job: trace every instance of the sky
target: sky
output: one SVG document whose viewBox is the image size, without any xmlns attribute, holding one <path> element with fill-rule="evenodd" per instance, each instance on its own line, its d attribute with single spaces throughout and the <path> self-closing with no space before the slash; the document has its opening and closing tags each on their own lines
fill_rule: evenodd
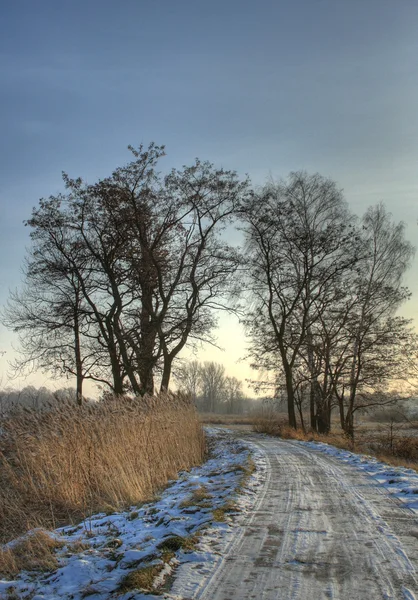
<svg viewBox="0 0 418 600">
<path fill-rule="evenodd" d="M 54 0 L 3 0 L 0 23 L 0 306 L 6 302 L 9 292 L 21 284 L 21 267 L 29 234 L 23 224 L 40 198 L 62 191 L 61 171 L 93 181 L 130 159 L 126 146 L 152 142 L 166 145 L 165 169 L 191 163 L 197 157 L 250 176 L 254 183 L 285 176 L 292 170 L 316 171 L 337 181 L 353 211 L 361 215 L 369 205 L 383 201 L 396 219 L 407 224 L 407 238 L 418 246 L 418 3 L 413 0 L 214 0 L 208 2 L 185 0 L 119 0 L 75 0 L 65 3 Z M 203 349 L 196 358 L 224 363 L 229 374 L 245 379 L 253 376 L 245 362 L 236 362 L 245 355 L 246 341 L 238 323 L 224 315 L 218 339 L 225 352 Z M 8 383 L 7 360 L 12 358 L 17 338 L 0 326 L 0 378 L 2 386 Z M 418 267 L 416 259 L 406 279 L 413 295 L 403 314 L 418 320 Z"/>
</svg>

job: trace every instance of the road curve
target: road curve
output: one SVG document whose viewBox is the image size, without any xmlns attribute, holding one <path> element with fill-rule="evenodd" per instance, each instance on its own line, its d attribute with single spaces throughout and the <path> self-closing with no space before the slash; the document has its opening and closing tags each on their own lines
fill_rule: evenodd
<svg viewBox="0 0 418 600">
<path fill-rule="evenodd" d="M 246 439 L 257 445 L 265 454 L 268 464 L 266 481 L 260 493 L 254 510 L 248 522 L 243 524 L 217 569 L 193 597 L 202 600 L 305 600 L 338 599 L 345 600 L 418 599 L 418 519 L 412 511 L 403 507 L 370 477 L 352 466 L 293 442 L 247 435 Z"/>
</svg>

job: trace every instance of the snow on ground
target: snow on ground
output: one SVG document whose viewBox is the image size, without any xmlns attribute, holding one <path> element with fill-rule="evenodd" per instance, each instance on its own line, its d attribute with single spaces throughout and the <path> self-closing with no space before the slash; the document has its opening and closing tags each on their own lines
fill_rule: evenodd
<svg viewBox="0 0 418 600">
<path fill-rule="evenodd" d="M 380 484 L 385 487 L 390 494 L 396 497 L 409 508 L 415 512 L 418 512 L 418 472 L 412 469 L 401 467 L 395 467 L 381 462 L 373 457 L 366 455 L 359 455 L 346 450 L 340 449 L 325 443 L 311 441 L 313 442 L 296 442 L 304 446 L 317 450 L 334 457 L 363 471 L 372 477 Z"/>
<path fill-rule="evenodd" d="M 175 574 L 183 567 L 181 578 L 189 578 L 193 587 L 205 571 L 211 573 L 224 549 L 233 536 L 234 524 L 245 519 L 251 511 L 264 476 L 265 460 L 262 453 L 253 447 L 250 460 L 250 444 L 232 439 L 228 432 L 208 428 L 207 433 L 211 449 L 211 458 L 201 466 L 181 474 L 162 494 L 159 500 L 119 513 L 94 515 L 78 525 L 55 530 L 54 536 L 66 545 L 57 552 L 60 567 L 52 573 L 44 574 L 23 572 L 15 581 L 0 581 L 0 599 L 18 598 L 36 600 L 50 600 L 58 598 L 76 600 L 88 597 L 92 600 L 103 600 L 109 598 L 148 600 L 156 596 L 139 592 L 133 588 L 128 576 L 150 566 L 158 577 L 154 582 L 166 598 L 175 598 L 168 591 Z M 76 554 L 70 549 L 74 542 L 80 542 L 84 549 Z M 198 566 L 199 572 L 187 569 L 187 565 Z M 256 462 L 256 470 L 250 468 Z"/>
<path fill-rule="evenodd" d="M 295 440 L 286 440 L 253 434 L 243 434 L 263 451 L 267 459 L 266 481 L 259 493 L 251 514 L 244 523 L 235 529 L 234 540 L 210 576 L 202 575 L 203 582 L 197 590 L 190 593 L 190 587 L 180 586 L 181 572 L 172 589 L 178 598 L 206 600 L 332 600 L 407 600 L 418 600 L 418 520 L 416 514 L 389 495 L 381 484 L 355 465 L 320 451 L 314 446 L 308 447 Z"/>
<path fill-rule="evenodd" d="M 178 600 L 200 596 L 206 588 L 211 589 L 220 571 L 225 571 L 224 558 L 233 555 L 236 549 L 250 540 L 247 533 L 257 534 L 256 522 L 250 527 L 253 517 L 266 495 L 271 468 L 263 439 L 275 448 L 277 443 L 266 435 L 248 436 L 254 442 L 238 440 L 227 430 L 206 428 L 211 450 L 210 459 L 201 466 L 179 474 L 179 478 L 170 484 L 158 500 L 120 513 L 94 515 L 76 526 L 60 528 L 53 535 L 65 545 L 57 553 L 59 568 L 52 573 L 23 573 L 14 581 L 0 581 L 0 599 L 45 600 L 57 599 L 78 600 L 88 597 L 92 600 L 116 599 L 125 600 L 149 600 L 159 598 Z M 282 448 L 298 447 L 323 453 L 370 476 L 413 511 L 418 512 L 418 473 L 411 469 L 390 466 L 370 457 L 339 449 L 324 443 L 292 441 Z M 130 577 L 138 573 L 143 573 L 150 570 L 153 593 L 141 592 Z M 285 475 L 281 470 L 287 455 L 277 449 L 278 454 L 272 464 L 280 469 L 278 475 L 282 480 Z M 276 488 L 271 492 L 279 505 L 281 501 Z M 74 543 L 79 543 L 79 549 L 75 551 Z"/>
</svg>

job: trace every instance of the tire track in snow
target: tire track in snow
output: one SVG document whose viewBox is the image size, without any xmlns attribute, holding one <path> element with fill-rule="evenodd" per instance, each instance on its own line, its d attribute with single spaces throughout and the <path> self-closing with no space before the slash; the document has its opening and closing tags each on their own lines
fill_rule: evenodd
<svg viewBox="0 0 418 600">
<path fill-rule="evenodd" d="M 418 556 L 416 533 L 418 529 L 417 519 L 411 511 L 400 506 L 373 479 L 354 467 L 336 459 L 305 448 L 297 443 L 251 435 L 245 438 L 257 445 L 265 454 L 268 461 L 267 479 L 249 521 L 243 524 L 209 579 L 204 580 L 192 598 L 204 600 L 295 600 L 299 599 L 372 600 L 388 599 L 413 600 L 418 598 L 417 568 Z"/>
</svg>

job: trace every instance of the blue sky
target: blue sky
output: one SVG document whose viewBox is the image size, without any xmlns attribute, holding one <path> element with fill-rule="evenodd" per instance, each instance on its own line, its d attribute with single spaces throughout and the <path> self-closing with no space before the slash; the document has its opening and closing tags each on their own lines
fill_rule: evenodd
<svg viewBox="0 0 418 600">
<path fill-rule="evenodd" d="M 408 237 L 418 245 L 418 3 L 414 0 L 255 0 L 194 1 L 88 0 L 63 3 L 50 0 L 3 2 L 0 23 L 0 144 L 0 305 L 7 299 L 8 289 L 18 286 L 28 231 L 21 225 L 39 198 L 61 190 L 61 170 L 93 180 L 128 159 L 126 145 L 153 141 L 166 144 L 168 156 L 163 160 L 167 168 L 190 162 L 197 156 L 249 175 L 258 184 L 271 174 L 277 178 L 302 167 L 331 177 L 340 183 L 353 210 L 360 213 L 370 204 L 383 200 L 397 219 L 408 222 Z M 417 268 L 415 264 L 407 280 L 415 296 L 406 310 L 407 316 L 418 316 Z M 11 357 L 11 336 L 0 328 L 0 347 Z M 228 349 L 228 357 L 241 355 L 238 329 L 233 330 L 237 347 Z"/>
</svg>

